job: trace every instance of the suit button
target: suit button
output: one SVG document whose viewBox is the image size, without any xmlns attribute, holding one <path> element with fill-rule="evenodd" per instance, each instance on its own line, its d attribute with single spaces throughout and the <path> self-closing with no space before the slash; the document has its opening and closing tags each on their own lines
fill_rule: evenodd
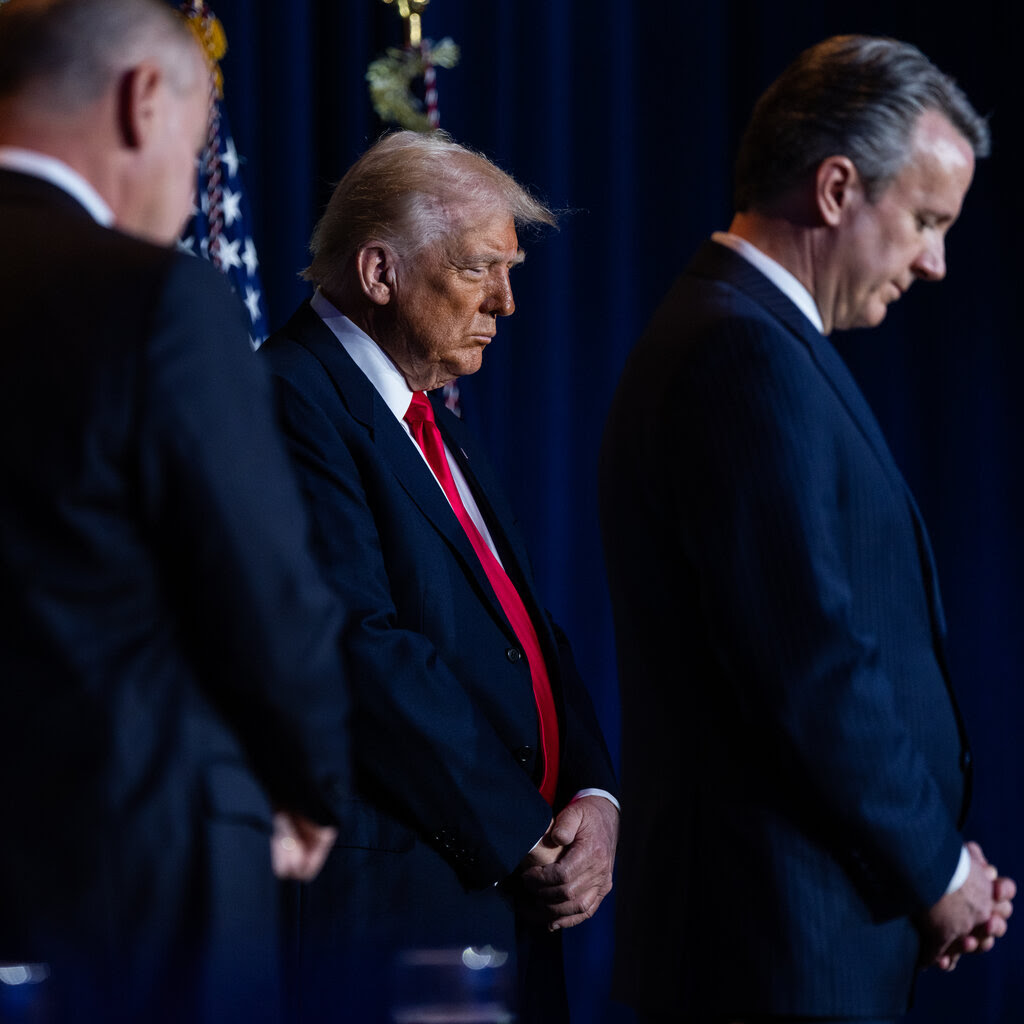
<svg viewBox="0 0 1024 1024">
<path fill-rule="evenodd" d="M 457 838 L 455 831 L 446 827 L 442 827 L 433 834 L 433 841 L 441 850 L 450 851 L 455 847 Z"/>
<path fill-rule="evenodd" d="M 522 653 L 518 648 L 512 647 L 507 649 L 506 656 L 509 661 L 514 664 L 518 663 L 522 657 Z"/>
<path fill-rule="evenodd" d="M 513 754 L 517 763 L 524 767 L 530 763 L 533 755 L 533 748 L 527 744 L 513 751 Z"/>
<path fill-rule="evenodd" d="M 963 769 L 969 768 L 972 764 L 972 753 L 968 750 L 963 750 L 961 757 L 961 765 Z"/>
</svg>

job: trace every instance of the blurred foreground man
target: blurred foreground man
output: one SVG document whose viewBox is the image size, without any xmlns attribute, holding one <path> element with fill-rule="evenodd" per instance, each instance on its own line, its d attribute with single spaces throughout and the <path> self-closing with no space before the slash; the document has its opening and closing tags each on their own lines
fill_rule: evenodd
<svg viewBox="0 0 1024 1024">
<path fill-rule="evenodd" d="M 362 1023 L 403 1019 L 495 1019 L 515 1008 L 522 1022 L 567 1020 L 558 930 L 589 918 L 610 888 L 618 815 L 609 756 L 564 636 L 542 608 L 514 517 L 477 443 L 432 391 L 477 369 L 502 317 L 514 312 L 509 273 L 522 259 L 516 226 L 554 222 L 550 212 L 489 161 L 439 135 L 398 132 L 373 145 L 340 181 L 312 239 L 314 296 L 263 348 L 277 378 L 281 417 L 313 519 L 315 548 L 329 581 L 351 612 L 346 638 L 347 669 L 353 684 L 357 795 L 323 875 L 301 894 L 299 990 L 304 1020 L 330 1020 L 347 1011 Z"/>
<path fill-rule="evenodd" d="M 251 352 L 239 304 L 214 268 L 171 248 L 191 205 L 197 153 L 207 133 L 210 73 L 186 23 L 161 0 L 12 0 L 0 8 L 0 591 L 0 963 L 34 966 L 4 972 L 0 1019 L 90 1022 L 274 1021 L 280 1007 L 274 865 L 280 874 L 307 878 L 326 854 L 347 784 L 337 605 L 306 553 L 303 509 L 273 420 L 268 383 Z M 281 810 L 272 848 L 272 803 Z"/>
<path fill-rule="evenodd" d="M 946 669 L 943 615 L 925 527 L 867 404 L 827 337 L 833 330 L 877 325 L 911 283 L 945 276 L 944 237 L 958 215 L 978 157 L 988 152 L 988 129 L 956 86 L 913 47 L 887 39 L 840 36 L 806 51 L 760 99 L 739 150 L 734 223 L 704 245 L 671 290 L 627 364 L 607 425 L 601 464 L 601 513 L 619 651 L 623 716 L 624 822 L 614 992 L 646 1021 L 893 1020 L 906 1009 L 918 966 L 952 967 L 960 954 L 988 948 L 1005 929 L 1014 889 L 959 832 L 968 805 L 970 757 Z"/>
</svg>

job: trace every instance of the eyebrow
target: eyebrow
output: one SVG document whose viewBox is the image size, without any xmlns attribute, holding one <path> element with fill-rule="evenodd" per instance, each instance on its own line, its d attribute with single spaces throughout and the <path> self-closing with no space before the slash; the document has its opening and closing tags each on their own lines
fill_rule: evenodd
<svg viewBox="0 0 1024 1024">
<path fill-rule="evenodd" d="M 499 255 L 496 255 L 492 250 L 485 253 L 471 254 L 465 255 L 459 262 L 466 267 L 481 264 L 490 266 L 508 262 L 512 266 L 517 266 L 523 263 L 526 257 L 525 250 L 519 249 L 511 260 L 507 261 Z"/>
</svg>

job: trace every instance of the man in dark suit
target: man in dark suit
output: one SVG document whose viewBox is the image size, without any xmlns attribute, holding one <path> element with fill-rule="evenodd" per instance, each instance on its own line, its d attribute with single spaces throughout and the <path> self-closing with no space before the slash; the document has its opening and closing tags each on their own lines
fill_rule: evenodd
<svg viewBox="0 0 1024 1024">
<path fill-rule="evenodd" d="M 868 406 L 827 337 L 833 329 L 874 326 L 913 281 L 944 277 L 944 236 L 955 220 L 989 133 L 960 90 L 912 46 L 885 39 L 838 36 L 805 52 L 760 99 L 739 150 L 736 215 L 729 232 L 713 236 L 674 285 L 627 364 L 607 424 L 600 471 L 602 525 L 619 652 L 623 717 L 624 821 L 614 991 L 647 1021 L 892 1020 L 905 1011 L 918 965 L 953 966 L 961 953 L 988 948 L 1004 930 L 1014 890 L 958 832 L 968 806 L 970 757 L 946 669 L 942 610 L 926 530 Z"/>
<path fill-rule="evenodd" d="M 314 260 L 306 275 L 319 286 L 315 295 L 263 349 L 277 379 L 281 418 L 308 502 L 321 566 L 350 613 L 346 636 L 347 670 L 355 688 L 354 732 L 358 796 L 322 876 L 300 896 L 301 990 L 309 1020 L 355 1002 L 360 1021 L 388 1020 L 427 998 L 416 979 L 423 973 L 465 1012 L 468 1000 L 516 1010 L 521 1021 L 564 1021 L 566 1009 L 557 931 L 589 917 L 610 888 L 618 812 L 608 754 L 565 638 L 543 610 L 513 516 L 477 443 L 437 397 L 424 394 L 477 369 L 498 321 L 514 309 L 508 272 L 522 260 L 515 226 L 553 221 L 552 215 L 493 164 L 442 136 L 397 132 L 374 145 L 342 178 L 313 237 Z M 417 964 L 445 962 L 451 949 L 458 969 L 426 971 Z"/>
<path fill-rule="evenodd" d="M 250 349 L 241 305 L 212 266 L 171 247 L 191 207 L 196 155 L 207 133 L 211 82 L 209 68 L 183 20 L 161 0 L 14 0 L 0 8 L 0 738 L 0 964 L 11 965 L 0 985 L 0 1018 L 54 1022 L 273 1021 L 280 1018 L 276 871 L 309 878 L 326 855 L 347 786 L 346 704 L 338 648 L 342 616 L 305 548 L 304 512 L 273 417 L 268 380 Z"/>
</svg>

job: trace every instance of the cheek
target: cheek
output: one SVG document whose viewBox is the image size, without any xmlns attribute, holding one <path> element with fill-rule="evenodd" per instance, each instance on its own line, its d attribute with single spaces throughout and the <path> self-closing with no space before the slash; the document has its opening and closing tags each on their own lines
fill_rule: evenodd
<svg viewBox="0 0 1024 1024">
<path fill-rule="evenodd" d="M 194 162 L 190 161 L 187 169 L 183 178 L 183 194 L 187 207 L 187 212 L 191 211 L 192 207 L 198 206 L 198 185 L 199 187 L 198 174 Z"/>
<path fill-rule="evenodd" d="M 175 169 L 173 181 L 168 191 L 175 197 L 175 203 L 176 211 L 180 213 L 183 218 L 188 216 L 192 208 L 196 197 L 197 177 L 194 162 L 190 159 L 182 162 Z"/>
<path fill-rule="evenodd" d="M 450 302 L 434 302 L 429 323 L 435 345 L 438 349 L 455 351 L 464 347 L 467 342 L 466 336 L 470 330 L 473 318 L 461 305 Z"/>
<path fill-rule="evenodd" d="M 164 213 L 169 231 L 177 232 L 186 222 L 191 215 L 196 203 L 197 175 L 194 157 L 190 154 L 177 155 L 173 161 L 169 160 L 165 175 L 164 204 Z"/>
<path fill-rule="evenodd" d="M 887 260 L 884 254 L 880 259 L 877 255 L 874 259 L 868 260 L 861 266 L 857 284 L 857 292 L 863 300 L 870 299 L 878 291 L 891 276 Z"/>
</svg>

